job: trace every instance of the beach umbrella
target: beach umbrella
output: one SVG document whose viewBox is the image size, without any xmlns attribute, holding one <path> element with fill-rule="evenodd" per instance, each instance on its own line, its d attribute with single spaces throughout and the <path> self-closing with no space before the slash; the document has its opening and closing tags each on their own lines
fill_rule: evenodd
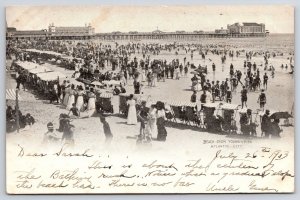
<svg viewBox="0 0 300 200">
<path fill-rule="evenodd" d="M 72 84 L 76 86 L 80 86 L 84 87 L 85 85 L 85 84 L 74 79 L 70 79 L 69 82 L 70 80 L 70 84 Z"/>
<path fill-rule="evenodd" d="M 94 81 L 90 84 L 97 86 L 102 86 L 103 84 L 98 81 Z"/>
<path fill-rule="evenodd" d="M 204 71 L 203 69 L 199 69 L 199 68 L 194 71 L 200 73 Z"/>
<path fill-rule="evenodd" d="M 270 117 L 272 119 L 283 119 L 292 118 L 293 116 L 287 112 L 277 112 L 273 113 Z"/>
</svg>

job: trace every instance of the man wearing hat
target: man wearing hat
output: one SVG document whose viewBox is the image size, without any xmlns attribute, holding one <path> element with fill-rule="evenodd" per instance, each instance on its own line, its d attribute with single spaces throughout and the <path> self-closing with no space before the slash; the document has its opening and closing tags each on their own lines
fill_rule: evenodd
<svg viewBox="0 0 300 200">
<path fill-rule="evenodd" d="M 267 90 L 268 76 L 266 72 L 263 77 L 263 87 Z"/>
<path fill-rule="evenodd" d="M 262 118 L 261 122 L 261 126 L 262 136 L 267 137 L 265 138 L 269 138 L 271 126 L 271 121 L 269 116 L 270 112 L 269 110 L 266 110 L 265 113 Z"/>
<path fill-rule="evenodd" d="M 248 92 L 245 86 L 243 86 L 243 88 L 241 92 L 241 99 L 242 109 L 245 105 L 247 108 L 247 94 Z"/>
<path fill-rule="evenodd" d="M 262 89 L 261 92 L 261 94 L 260 94 L 257 102 L 260 104 L 260 109 L 263 110 L 264 110 L 264 107 L 266 103 L 266 94 L 264 93 L 264 89 Z"/>
</svg>

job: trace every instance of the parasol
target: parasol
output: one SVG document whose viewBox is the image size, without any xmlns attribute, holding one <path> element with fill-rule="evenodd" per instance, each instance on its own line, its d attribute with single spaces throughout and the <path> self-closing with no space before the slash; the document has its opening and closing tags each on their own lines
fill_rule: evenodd
<svg viewBox="0 0 300 200">
<path fill-rule="evenodd" d="M 97 86 L 102 86 L 103 84 L 98 81 L 94 81 L 91 83 L 90 84 Z"/>
<path fill-rule="evenodd" d="M 195 72 L 202 73 L 204 72 L 204 69 L 203 68 L 199 68 L 195 70 Z"/>
<path fill-rule="evenodd" d="M 286 119 L 294 117 L 293 116 L 287 112 L 277 112 L 273 113 L 270 117 L 272 119 Z"/>
</svg>

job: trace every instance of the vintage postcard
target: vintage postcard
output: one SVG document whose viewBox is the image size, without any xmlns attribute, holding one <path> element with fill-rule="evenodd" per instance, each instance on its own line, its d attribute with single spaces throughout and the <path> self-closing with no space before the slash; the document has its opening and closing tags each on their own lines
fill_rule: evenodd
<svg viewBox="0 0 300 200">
<path fill-rule="evenodd" d="M 10 6 L 6 8 L 6 187 L 8 194 L 66 194 L 193 193 L 294 193 L 295 172 L 294 167 L 294 98 L 295 94 L 294 79 L 294 8 L 288 5 L 248 6 L 94 6 Z"/>
</svg>

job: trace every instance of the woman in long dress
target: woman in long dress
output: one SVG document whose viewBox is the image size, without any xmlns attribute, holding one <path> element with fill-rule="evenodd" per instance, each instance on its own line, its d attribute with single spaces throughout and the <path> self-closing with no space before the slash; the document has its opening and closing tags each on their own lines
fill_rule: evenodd
<svg viewBox="0 0 300 200">
<path fill-rule="evenodd" d="M 157 136 L 157 140 L 160 141 L 166 141 L 167 133 L 165 126 L 165 115 L 164 104 L 161 102 L 157 102 L 157 106 L 156 104 L 157 110 L 157 132 L 158 130 Z"/>
<path fill-rule="evenodd" d="M 136 107 L 136 103 L 134 99 L 133 98 L 133 94 L 131 94 L 128 101 L 127 100 L 127 105 L 129 105 L 128 114 L 127 120 L 127 124 L 132 125 L 138 124 L 137 123 L 137 118 Z"/>
<path fill-rule="evenodd" d="M 149 111 L 147 125 L 146 123 L 145 129 L 145 133 L 144 133 L 146 137 L 150 138 L 152 141 L 152 136 L 156 134 L 157 132 L 157 110 L 155 105 L 151 105 L 151 107 Z"/>
<path fill-rule="evenodd" d="M 65 91 L 65 95 L 63 101 L 63 105 L 66 106 L 68 105 L 69 96 L 70 88 L 69 86 L 66 86 Z"/>
<path fill-rule="evenodd" d="M 80 85 L 79 90 L 77 93 L 78 97 L 77 96 L 76 107 L 79 111 L 83 111 L 83 103 L 84 105 L 83 96 L 84 92 L 82 86 L 81 87 Z"/>
<path fill-rule="evenodd" d="M 76 94 L 75 89 L 75 87 L 72 83 L 71 88 L 69 92 L 69 96 L 67 106 L 67 110 L 69 110 L 73 107 L 72 106 L 75 102 L 75 92 Z"/>
<path fill-rule="evenodd" d="M 89 97 L 87 109 L 88 115 L 88 117 L 90 117 L 94 114 L 96 110 L 95 101 L 96 96 L 94 92 L 93 88 L 91 88 L 89 93 L 88 96 Z"/>
</svg>

